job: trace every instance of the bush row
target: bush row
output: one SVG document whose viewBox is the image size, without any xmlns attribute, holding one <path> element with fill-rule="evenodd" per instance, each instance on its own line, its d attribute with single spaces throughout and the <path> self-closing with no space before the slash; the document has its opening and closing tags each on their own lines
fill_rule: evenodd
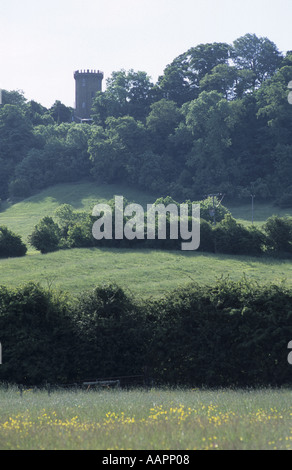
<svg viewBox="0 0 292 470">
<path fill-rule="evenodd" d="M 200 244 L 199 251 L 227 254 L 256 256 L 269 253 L 287 256 L 292 254 L 292 218 L 283 218 L 276 216 L 271 217 L 267 220 L 262 229 L 257 228 L 253 225 L 247 227 L 237 222 L 225 208 L 221 206 L 216 215 L 217 222 L 214 226 L 212 221 L 210 201 L 201 201 L 200 238 Z M 36 226 L 30 237 L 30 243 L 38 250 L 44 253 L 61 249 L 86 247 L 129 248 L 148 248 L 172 250 L 181 250 L 181 245 L 184 240 L 180 235 L 180 224 L 178 230 L 179 236 L 175 239 L 171 239 L 170 234 L 171 218 L 167 215 L 166 226 L 166 240 L 158 239 L 158 219 L 156 219 L 156 236 L 154 240 L 147 239 L 145 223 L 144 230 L 144 239 L 135 238 L 131 241 L 124 237 L 121 241 L 114 238 L 97 240 L 93 236 L 92 231 L 93 225 L 97 218 L 87 213 L 74 211 L 72 206 L 65 204 L 58 208 L 55 219 L 51 217 L 44 217 Z M 166 207 L 171 203 L 178 204 L 170 198 L 156 200 L 155 204 L 162 204 Z M 115 234 L 114 201 L 109 201 L 112 206 L 113 222 L 112 234 Z M 192 222 L 189 218 L 189 232 L 192 233 Z M 130 218 L 124 217 L 124 226 Z M 188 205 L 192 204 L 187 200 Z"/>
<path fill-rule="evenodd" d="M 212 224 L 212 204 L 210 199 L 200 202 L 201 213 L 200 224 L 200 242 L 199 251 L 224 254 L 257 256 L 264 254 L 274 254 L 286 257 L 292 255 L 292 218 L 275 216 L 268 218 L 262 229 L 256 228 L 254 225 L 247 227 L 237 222 L 231 215 L 225 207 L 221 206 L 216 210 L 216 225 Z M 62 249 L 89 247 L 126 248 L 144 248 L 174 250 L 181 250 L 181 244 L 185 241 L 180 235 L 180 218 L 178 218 L 178 238 L 173 240 L 170 236 L 171 219 L 168 213 L 166 221 L 166 240 L 158 239 L 158 232 L 159 222 L 156 218 L 156 235 L 154 240 L 147 239 L 146 223 L 144 227 L 144 239 L 135 238 L 131 241 L 126 238 L 119 240 L 114 238 L 110 240 L 106 239 L 97 240 L 93 237 L 92 229 L 97 218 L 85 212 L 74 211 L 73 207 L 67 204 L 63 204 L 56 210 L 54 218 L 46 216 L 37 224 L 29 238 L 29 243 L 43 254 Z M 27 248 L 19 236 L 13 233 L 5 227 L 0 227 L 0 257 L 22 256 L 26 254 Z M 158 199 L 154 204 L 163 204 L 166 208 L 169 204 L 180 205 L 169 197 Z M 113 219 L 112 233 L 115 234 L 115 214 L 114 199 L 108 203 L 112 209 Z M 193 225 L 190 217 L 189 222 L 189 234 L 193 233 Z M 124 226 L 131 218 L 123 216 Z M 190 208 L 192 203 L 186 201 Z M 124 201 L 125 206 L 128 201 Z"/>
<path fill-rule="evenodd" d="M 217 387 L 226 386 L 272 386 L 291 385 L 292 369 L 288 362 L 288 344 L 292 339 L 292 291 L 283 286 L 254 284 L 242 279 L 239 283 L 224 279 L 211 286 L 192 285 L 169 293 L 162 298 L 139 300 L 115 285 L 98 286 L 93 291 L 85 292 L 75 299 L 68 299 L 65 295 L 53 290 L 46 290 L 35 284 L 31 284 L 15 289 L 0 288 L 0 341 L 2 345 L 3 362 L 0 368 L 0 381 L 32 385 L 80 382 L 87 379 L 141 374 L 146 365 L 156 384 Z"/>
</svg>

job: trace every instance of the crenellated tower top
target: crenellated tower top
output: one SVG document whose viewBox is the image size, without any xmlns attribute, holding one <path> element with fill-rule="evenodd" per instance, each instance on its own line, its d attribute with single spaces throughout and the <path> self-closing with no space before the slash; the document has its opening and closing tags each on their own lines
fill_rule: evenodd
<svg viewBox="0 0 292 470">
<path fill-rule="evenodd" d="M 92 70 L 88 69 L 86 70 L 78 70 L 74 72 L 74 77 L 75 79 L 79 77 L 81 76 L 79 75 L 89 75 L 93 74 L 98 75 L 102 80 L 104 76 L 104 73 L 102 71 L 98 70 Z"/>
</svg>

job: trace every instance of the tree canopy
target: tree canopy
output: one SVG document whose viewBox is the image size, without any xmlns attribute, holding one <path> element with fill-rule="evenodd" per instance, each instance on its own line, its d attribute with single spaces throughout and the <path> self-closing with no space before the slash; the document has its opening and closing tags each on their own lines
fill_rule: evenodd
<svg viewBox="0 0 292 470">
<path fill-rule="evenodd" d="M 27 101 L 21 91 L 3 91 L 3 103 L 0 107 L 0 198 L 24 197 L 52 184 L 79 180 L 86 178 L 101 182 L 114 183 L 121 182 L 134 187 L 157 192 L 164 197 L 170 194 L 177 199 L 200 200 L 211 192 L 222 192 L 227 198 L 240 200 L 250 196 L 251 187 L 258 199 L 269 199 L 286 207 L 292 204 L 292 137 L 291 133 L 292 107 L 288 101 L 288 84 L 292 79 L 292 52 L 282 54 L 274 43 L 265 37 L 258 37 L 254 34 L 247 34 L 229 43 L 200 44 L 173 58 L 155 84 L 147 72 L 130 70 L 114 71 L 107 81 L 106 91 L 96 93 L 92 109 L 93 124 L 78 124 L 72 121 L 72 110 L 57 100 L 49 109 L 34 101 Z"/>
</svg>

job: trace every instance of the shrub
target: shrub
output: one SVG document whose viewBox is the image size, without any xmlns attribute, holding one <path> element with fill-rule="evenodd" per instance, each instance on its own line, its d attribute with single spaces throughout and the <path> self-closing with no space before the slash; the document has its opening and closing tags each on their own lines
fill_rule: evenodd
<svg viewBox="0 0 292 470">
<path fill-rule="evenodd" d="M 70 317 L 70 310 L 66 299 L 56 292 L 43 290 L 39 285 L 31 283 L 14 290 L 0 287 L 0 321 L 1 343 L 3 347 L 3 363 L 0 369 L 0 380 L 15 383 L 37 385 L 47 381 L 51 383 L 67 381 L 76 374 L 74 362 L 74 348 L 75 344 L 73 323 Z"/>
<path fill-rule="evenodd" d="M 147 357 L 154 377 L 159 383 L 178 384 L 197 386 L 274 386 L 291 384 L 291 371 L 287 359 L 287 345 L 291 337 L 292 303 L 292 292 L 285 288 L 271 285 L 265 286 L 249 283 L 244 279 L 238 283 L 225 280 L 218 281 L 214 286 L 203 286 L 196 284 L 175 291 L 149 305 L 147 310 L 154 320 L 152 324 L 152 340 L 147 350 Z"/>
<path fill-rule="evenodd" d="M 144 365 L 145 353 L 147 346 L 144 311 L 138 307 L 136 302 L 118 286 L 114 284 L 107 284 L 99 287 L 90 292 L 85 292 L 79 297 L 74 306 L 72 315 L 78 328 L 78 356 L 80 363 L 80 370 L 88 377 L 100 377 L 126 375 L 140 374 Z"/>
<path fill-rule="evenodd" d="M 209 197 L 206 199 L 198 202 L 196 202 L 200 204 L 200 208 L 201 218 L 211 223 L 213 223 L 214 219 L 214 215 L 213 198 Z M 229 210 L 224 206 L 221 204 L 217 197 L 214 198 L 215 212 L 215 218 L 216 222 L 219 222 L 223 220 L 226 215 L 230 214 Z"/>
<path fill-rule="evenodd" d="M 222 221 L 213 228 L 213 233 L 215 248 L 216 252 L 228 254 L 251 255 L 257 255 L 261 253 L 265 239 L 263 234 L 257 229 L 255 227 L 247 228 L 240 224 L 229 214 L 227 214 Z"/>
<path fill-rule="evenodd" d="M 0 229 L 0 257 L 21 257 L 25 255 L 27 251 L 27 247 L 23 242 L 20 236 L 15 234 L 3 225 Z"/>
<path fill-rule="evenodd" d="M 285 218 L 277 216 L 271 216 L 264 225 L 264 229 L 267 235 L 267 246 L 271 251 L 292 253 L 292 218 Z"/>
<path fill-rule="evenodd" d="M 201 217 L 200 224 L 200 245 L 199 249 L 200 251 L 209 252 L 214 252 L 214 241 L 213 232 L 211 224 L 202 218 Z"/>
<path fill-rule="evenodd" d="M 48 253 L 54 251 L 58 249 L 61 238 L 61 232 L 59 226 L 54 222 L 52 218 L 47 216 L 42 219 L 35 227 L 33 233 L 29 237 L 29 243 L 42 253 Z"/>
</svg>

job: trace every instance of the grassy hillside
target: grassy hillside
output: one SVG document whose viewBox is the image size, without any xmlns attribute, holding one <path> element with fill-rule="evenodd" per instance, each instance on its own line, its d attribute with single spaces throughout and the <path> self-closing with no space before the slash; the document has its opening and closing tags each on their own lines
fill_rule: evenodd
<svg viewBox="0 0 292 470">
<path fill-rule="evenodd" d="M 95 204 L 101 202 L 105 202 L 117 195 L 121 195 L 129 201 L 134 201 L 144 206 L 153 203 L 159 196 L 152 195 L 141 191 L 137 191 L 118 185 L 102 185 L 98 186 L 94 183 L 82 182 L 83 183 L 62 184 L 51 187 L 42 191 L 38 194 L 12 205 L 5 203 L 2 204 L 2 210 L 0 213 L 0 225 L 5 225 L 18 234 L 22 236 L 24 241 L 27 241 L 27 237 L 32 233 L 34 227 L 42 217 L 47 215 L 51 216 L 59 205 L 66 203 L 71 205 L 77 210 L 86 210 L 91 211 Z"/>
<path fill-rule="evenodd" d="M 0 260 L 0 285 L 15 286 L 31 281 L 39 282 L 43 285 L 61 288 L 74 295 L 82 290 L 89 289 L 103 282 L 115 282 L 142 296 L 159 295 L 168 290 L 192 281 L 211 283 L 221 276 L 229 276 L 233 279 L 239 279 L 244 274 L 252 280 L 278 282 L 284 279 L 288 284 L 292 284 L 292 262 L 288 261 L 261 259 L 249 257 L 205 254 L 194 252 L 173 252 L 142 250 L 75 249 L 42 255 L 29 247 L 28 255 L 24 258 Z M 21 236 L 25 242 L 37 222 L 45 215 L 52 215 L 59 204 L 70 203 L 75 209 L 90 210 L 98 202 L 109 200 L 116 195 L 122 195 L 129 200 L 137 202 L 143 205 L 154 202 L 158 196 L 127 189 L 121 186 L 108 185 L 98 186 L 92 183 L 57 185 L 16 204 L 3 206 L 0 215 L 0 225 L 6 225 Z M 289 211 L 277 211 L 273 206 L 257 204 L 255 208 L 255 223 L 263 223 L 267 218 L 275 213 L 282 215 L 289 214 Z M 246 224 L 250 224 L 250 205 L 230 207 L 233 216 Z"/>
<path fill-rule="evenodd" d="M 254 225 L 258 226 L 262 225 L 268 218 L 274 215 L 277 215 L 281 217 L 292 216 L 292 208 L 288 209 L 283 209 L 276 206 L 270 203 L 259 203 L 255 201 L 254 206 Z M 251 204 L 246 203 L 241 205 L 237 204 L 227 204 L 226 205 L 231 212 L 234 218 L 245 225 L 252 225 L 252 208 Z"/>
</svg>

